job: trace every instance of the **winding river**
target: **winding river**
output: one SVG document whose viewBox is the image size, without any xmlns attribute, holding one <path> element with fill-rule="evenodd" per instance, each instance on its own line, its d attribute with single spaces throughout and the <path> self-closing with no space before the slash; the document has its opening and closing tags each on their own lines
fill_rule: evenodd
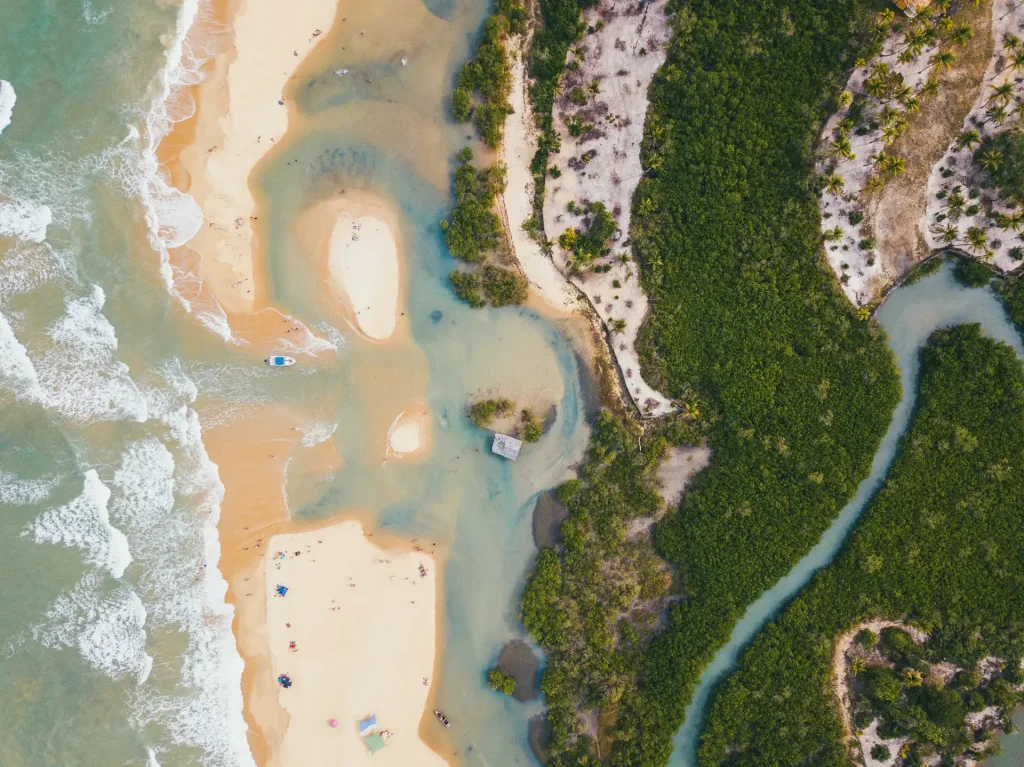
<svg viewBox="0 0 1024 767">
<path fill-rule="evenodd" d="M 860 484 L 857 494 L 845 507 L 815 547 L 783 578 L 751 605 L 735 627 L 727 645 L 721 648 L 703 675 L 687 710 L 684 725 L 677 734 L 670 767 L 694 767 L 705 716 L 717 684 L 736 668 L 741 653 L 755 636 L 809 581 L 816 571 L 829 564 L 887 474 L 914 409 L 917 380 L 920 365 L 919 352 L 935 329 L 963 323 L 980 323 L 989 336 L 1009 344 L 1024 358 L 1024 347 L 1001 302 L 990 289 L 966 289 L 955 281 L 950 264 L 946 264 L 939 272 L 916 283 L 895 288 L 875 315 L 888 334 L 890 347 L 898 357 L 904 397 L 895 410 L 892 422 L 874 458 L 870 475 Z"/>
</svg>

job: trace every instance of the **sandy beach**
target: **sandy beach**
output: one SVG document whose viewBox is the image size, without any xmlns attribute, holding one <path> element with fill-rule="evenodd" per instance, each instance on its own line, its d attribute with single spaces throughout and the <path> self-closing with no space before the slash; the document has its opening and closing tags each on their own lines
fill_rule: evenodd
<svg viewBox="0 0 1024 767">
<path fill-rule="evenodd" d="M 289 117 L 284 98 L 285 87 L 297 68 L 333 24 L 338 7 L 337 0 L 313 0 L 291 5 L 284 14 L 280 5 L 268 0 L 244 0 L 231 21 L 233 49 L 215 56 L 212 73 L 196 92 L 197 109 L 192 143 L 181 151 L 180 162 L 185 172 L 178 177 L 191 179 L 186 189 L 203 210 L 204 226 L 186 247 L 199 255 L 201 278 L 227 313 L 250 313 L 261 298 L 254 245 L 259 236 L 256 203 L 249 185 L 252 170 L 287 130 Z"/>
<path fill-rule="evenodd" d="M 433 557 L 425 552 L 382 549 L 374 545 L 355 520 L 305 532 L 271 537 L 265 554 L 268 632 L 271 665 L 274 675 L 287 674 L 292 686 L 279 688 L 279 699 L 290 720 L 279 751 L 271 757 L 270 765 L 409 765 L 445 765 L 446 761 L 429 749 L 417 735 L 420 724 L 439 727 L 426 707 L 434 670 L 436 573 Z M 365 733 L 381 735 L 384 748 L 371 756 L 370 744 L 377 739 L 360 736 L 358 721 L 376 715 L 377 727 Z M 279 586 L 287 589 L 285 596 L 278 596 Z"/>
</svg>

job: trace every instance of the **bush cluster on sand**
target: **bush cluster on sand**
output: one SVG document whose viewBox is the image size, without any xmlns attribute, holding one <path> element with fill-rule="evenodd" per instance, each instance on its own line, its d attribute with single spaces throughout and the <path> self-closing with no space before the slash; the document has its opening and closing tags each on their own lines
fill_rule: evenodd
<svg viewBox="0 0 1024 767">
<path fill-rule="evenodd" d="M 495 12 L 485 21 L 483 37 L 477 49 L 475 58 L 465 64 L 460 72 L 457 86 L 452 96 L 452 113 L 456 120 L 463 123 L 473 119 L 483 141 L 492 148 L 497 148 L 502 142 L 505 118 L 513 112 L 509 99 L 513 83 L 512 69 L 506 42 L 509 34 L 520 34 L 526 31 L 527 11 L 518 0 L 499 0 Z"/>
<path fill-rule="evenodd" d="M 478 428 L 487 428 L 492 424 L 495 418 L 502 418 L 510 415 L 515 408 L 515 403 L 506 398 L 480 400 L 469 407 L 469 418 Z"/>
<path fill-rule="evenodd" d="M 516 681 L 512 676 L 505 674 L 496 667 L 488 672 L 488 682 L 489 686 L 492 690 L 499 691 L 507 695 L 511 695 L 515 692 L 516 686 Z"/>
</svg>

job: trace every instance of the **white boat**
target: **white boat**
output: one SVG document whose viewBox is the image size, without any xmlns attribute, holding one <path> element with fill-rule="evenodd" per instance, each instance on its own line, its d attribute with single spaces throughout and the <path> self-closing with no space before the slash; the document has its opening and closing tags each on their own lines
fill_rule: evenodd
<svg viewBox="0 0 1024 767">
<path fill-rule="evenodd" d="M 266 357 L 265 362 L 272 367 L 287 367 L 295 364 L 296 360 L 291 357 L 280 355 L 274 355 Z"/>
</svg>

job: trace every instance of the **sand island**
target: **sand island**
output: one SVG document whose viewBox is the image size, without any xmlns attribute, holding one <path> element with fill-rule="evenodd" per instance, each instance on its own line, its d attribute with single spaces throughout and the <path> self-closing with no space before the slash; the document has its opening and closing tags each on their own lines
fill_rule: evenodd
<svg viewBox="0 0 1024 767">
<path fill-rule="evenodd" d="M 279 702 L 290 718 L 287 730 L 269 765 L 316 765 L 330 762 L 347 765 L 439 765 L 448 764 L 421 741 L 417 733 L 424 716 L 432 718 L 426 707 L 434 674 L 437 576 L 433 555 L 423 551 L 382 549 L 373 544 L 357 521 L 349 521 L 306 532 L 274 535 L 268 542 L 265 560 L 268 638 L 272 671 L 290 685 L 286 688 L 278 680 Z M 359 722 L 375 716 L 377 725 L 360 729 Z"/>
</svg>

